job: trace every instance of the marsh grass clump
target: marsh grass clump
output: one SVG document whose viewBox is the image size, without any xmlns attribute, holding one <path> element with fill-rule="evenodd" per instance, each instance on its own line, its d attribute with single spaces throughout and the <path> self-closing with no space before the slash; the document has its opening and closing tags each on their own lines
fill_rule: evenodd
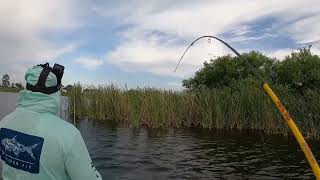
<svg viewBox="0 0 320 180">
<path fill-rule="evenodd" d="M 97 120 L 107 120 L 135 127 L 144 126 L 154 128 L 165 128 L 172 127 L 176 128 L 191 127 L 214 129 L 260 130 L 269 133 L 281 133 L 286 134 L 289 132 L 280 114 L 269 98 L 257 84 L 247 84 L 245 83 L 234 88 L 204 89 L 199 91 L 185 91 L 161 90 L 150 88 L 132 89 L 130 90 L 118 88 L 114 85 L 106 86 L 90 87 L 85 89 L 79 84 L 75 85 L 70 95 L 70 114 L 73 115 L 74 106 L 76 107 L 75 114 L 77 118 L 84 117 Z M 318 138 L 320 125 L 319 121 L 320 115 L 320 92 L 315 90 L 306 91 L 305 95 L 300 95 L 292 92 L 286 86 L 276 86 L 275 90 L 296 121 L 299 127 L 308 138 Z"/>
</svg>

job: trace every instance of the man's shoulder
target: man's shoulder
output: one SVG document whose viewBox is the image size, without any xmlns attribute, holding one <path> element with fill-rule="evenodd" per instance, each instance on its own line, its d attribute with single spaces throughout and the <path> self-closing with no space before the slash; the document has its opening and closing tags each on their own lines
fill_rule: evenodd
<svg viewBox="0 0 320 180">
<path fill-rule="evenodd" d="M 51 120 L 46 122 L 48 122 L 50 126 L 55 127 L 57 130 L 58 128 L 60 132 L 63 131 L 68 132 L 68 134 L 77 133 L 80 131 L 71 123 L 66 120 L 62 119 L 59 117 L 54 115 L 48 114 L 47 117 L 48 115 L 50 119 Z"/>
</svg>

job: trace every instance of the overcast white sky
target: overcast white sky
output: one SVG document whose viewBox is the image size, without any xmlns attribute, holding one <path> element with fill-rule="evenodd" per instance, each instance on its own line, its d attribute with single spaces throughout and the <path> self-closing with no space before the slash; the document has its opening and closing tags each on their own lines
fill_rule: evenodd
<svg viewBox="0 0 320 180">
<path fill-rule="evenodd" d="M 120 1 L 58 0 L 0 0 L 0 75 L 8 73 L 12 76 L 12 81 L 23 82 L 24 73 L 28 67 L 47 61 L 51 63 L 57 62 L 67 66 L 63 84 L 70 84 L 78 81 L 87 84 L 105 84 L 114 83 L 120 85 L 126 84 L 131 87 L 142 86 L 148 86 L 164 88 L 178 88 L 181 84 L 181 80 L 192 76 L 195 71 L 200 68 L 203 62 L 215 56 L 225 55 L 231 52 L 216 42 L 209 43 L 205 40 L 199 42 L 188 53 L 177 73 L 172 72 L 183 51 L 196 37 L 203 35 L 215 35 L 227 41 L 241 52 L 247 52 L 253 50 L 258 50 L 270 56 L 281 58 L 299 47 L 303 47 L 302 43 L 320 40 L 320 0 L 304 0 L 230 0 L 226 1 L 214 0 L 203 1 L 179 0 Z M 313 52 L 319 54 L 320 50 L 320 44 L 314 44 L 312 48 Z"/>
</svg>

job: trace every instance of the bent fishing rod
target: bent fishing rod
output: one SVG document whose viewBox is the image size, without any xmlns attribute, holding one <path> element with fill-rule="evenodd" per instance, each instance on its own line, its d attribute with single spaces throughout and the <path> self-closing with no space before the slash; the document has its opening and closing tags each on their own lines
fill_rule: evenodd
<svg viewBox="0 0 320 180">
<path fill-rule="evenodd" d="M 265 92 L 271 99 L 275 105 L 282 115 L 287 124 L 291 130 L 293 134 L 304 154 L 316 178 L 316 179 L 320 179 L 320 169 L 318 164 L 309 146 L 305 140 L 302 134 L 291 116 L 272 89 L 267 82 L 258 72 L 249 62 L 248 60 L 242 57 L 240 53 L 239 53 L 232 47 L 229 44 L 222 40 L 214 36 L 208 35 L 204 36 L 202 36 L 193 41 L 187 48 L 179 60 L 175 69 L 174 71 L 175 73 L 177 69 L 182 60 L 187 52 L 190 48 L 192 46 L 199 40 L 204 38 L 215 39 L 219 41 L 225 45 L 241 59 L 245 61 L 246 66 L 250 69 L 258 80 L 262 82 L 262 86 Z"/>
</svg>

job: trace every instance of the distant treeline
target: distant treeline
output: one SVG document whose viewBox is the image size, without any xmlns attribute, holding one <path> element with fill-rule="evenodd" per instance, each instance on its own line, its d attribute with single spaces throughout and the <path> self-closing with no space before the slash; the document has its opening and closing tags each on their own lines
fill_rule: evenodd
<svg viewBox="0 0 320 180">
<path fill-rule="evenodd" d="M 78 83 L 68 94 L 71 98 L 70 114 L 74 113 L 77 118 L 87 117 L 97 120 L 108 120 L 137 127 L 144 126 L 155 128 L 182 127 L 190 127 L 218 129 L 258 130 L 273 133 L 281 133 L 285 134 L 289 132 L 279 113 L 270 100 L 264 93 L 260 84 L 246 67 L 240 58 L 229 56 L 223 56 L 204 63 L 204 67 L 197 72 L 195 76 L 182 82 L 186 90 L 179 91 L 144 88 L 132 90 L 121 89 L 113 86 L 103 86 L 84 88 Z M 270 58 L 257 52 L 251 52 L 243 55 L 252 65 L 258 69 L 264 78 L 272 84 L 280 98 L 288 109 L 305 135 L 311 138 L 320 138 L 320 116 L 320 93 L 319 89 L 320 75 L 320 57 L 312 54 L 309 49 L 302 49 L 298 52 L 294 52 L 282 61 Z"/>
<path fill-rule="evenodd" d="M 2 89 L 7 88 L 13 88 L 24 89 L 24 86 L 20 83 L 10 83 L 10 76 L 8 74 L 4 74 L 2 77 L 2 81 L 1 82 L 0 87 L 2 87 Z"/>
</svg>

